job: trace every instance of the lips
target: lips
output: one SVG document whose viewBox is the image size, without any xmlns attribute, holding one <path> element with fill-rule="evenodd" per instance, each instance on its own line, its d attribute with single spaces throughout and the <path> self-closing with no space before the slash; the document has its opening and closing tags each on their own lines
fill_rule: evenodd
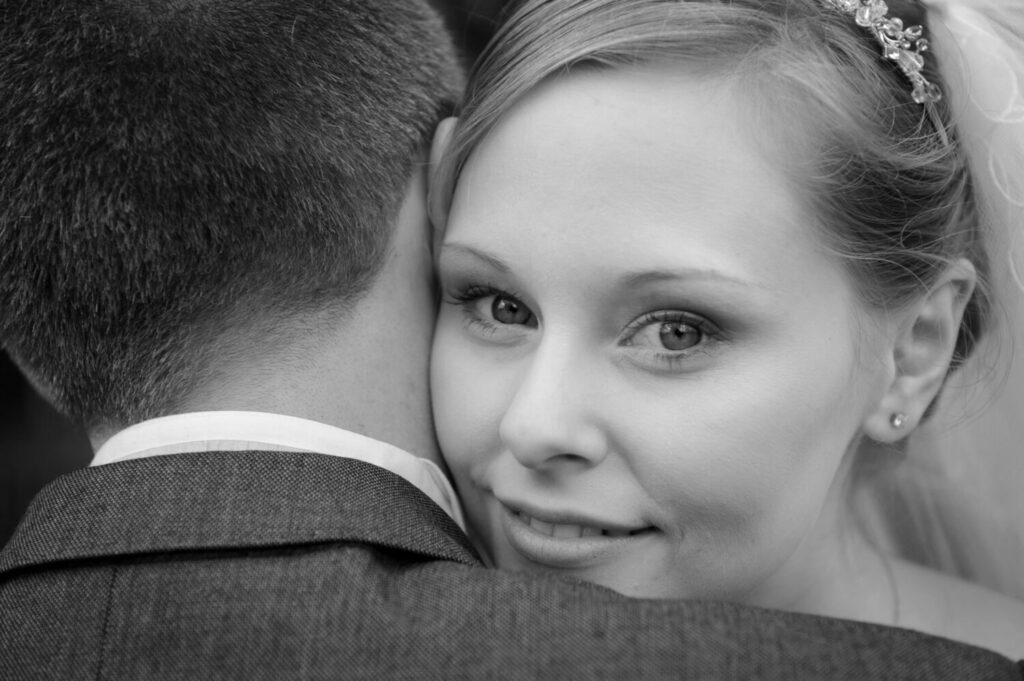
<svg viewBox="0 0 1024 681">
<path fill-rule="evenodd" d="M 557 539 L 574 539 L 588 537 L 606 537 L 615 538 L 633 536 L 652 530 L 652 528 L 640 528 L 628 530 L 618 529 L 585 524 L 548 522 L 532 516 L 520 510 L 509 508 L 510 512 L 514 518 L 530 526 L 533 530 Z"/>
<path fill-rule="evenodd" d="M 583 571 L 616 561 L 625 556 L 634 555 L 642 542 L 655 541 L 656 528 L 638 524 L 631 526 L 568 514 L 542 513 L 501 502 L 501 531 L 505 545 L 513 552 L 505 555 L 506 564 L 499 555 L 499 565 L 505 567 L 518 567 L 528 569 L 532 566 L 574 571 Z"/>
</svg>

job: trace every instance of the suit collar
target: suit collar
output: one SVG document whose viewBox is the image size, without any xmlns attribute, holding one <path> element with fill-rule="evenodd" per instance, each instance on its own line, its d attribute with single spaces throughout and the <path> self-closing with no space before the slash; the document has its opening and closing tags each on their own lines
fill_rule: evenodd
<svg viewBox="0 0 1024 681">
<path fill-rule="evenodd" d="M 249 451 L 181 454 L 134 460 L 81 470 L 57 479 L 36 497 L 14 536 L 0 555 L 0 572 L 41 563 L 123 555 L 196 550 L 252 548 L 346 541 L 355 541 L 467 564 L 480 564 L 467 538 L 444 511 L 407 481 L 383 469 L 361 461 L 310 453 Z"/>
<path fill-rule="evenodd" d="M 465 530 L 465 525 L 459 501 L 450 483 L 437 465 L 391 444 L 321 422 L 277 413 L 220 410 L 182 413 L 145 420 L 118 432 L 101 446 L 92 461 L 93 466 L 152 456 L 208 451 L 280 451 L 313 452 L 360 460 L 388 470 L 402 477 L 425 493 L 452 517 Z"/>
</svg>

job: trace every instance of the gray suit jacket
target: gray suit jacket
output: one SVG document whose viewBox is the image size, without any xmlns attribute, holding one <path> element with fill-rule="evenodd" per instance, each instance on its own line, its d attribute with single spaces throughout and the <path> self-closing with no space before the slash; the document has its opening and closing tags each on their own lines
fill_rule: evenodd
<svg viewBox="0 0 1024 681">
<path fill-rule="evenodd" d="M 949 641 L 890 628 L 713 603 L 628 600 L 602 588 L 548 576 L 485 570 L 459 528 L 423 494 L 396 475 L 365 463 L 321 455 L 260 452 L 218 453 L 158 457 L 82 470 L 55 481 L 38 496 L 0 558 L 0 680 L 41 679 L 451 679 L 455 678 L 894 679 L 1021 680 L 1021 669 L 998 655 Z"/>
</svg>

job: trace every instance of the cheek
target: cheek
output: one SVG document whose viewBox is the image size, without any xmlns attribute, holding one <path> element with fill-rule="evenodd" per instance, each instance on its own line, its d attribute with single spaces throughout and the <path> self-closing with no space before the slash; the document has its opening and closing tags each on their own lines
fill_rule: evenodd
<svg viewBox="0 0 1024 681">
<path fill-rule="evenodd" d="M 633 461 L 635 472 L 644 477 L 644 487 L 673 510 L 684 525 L 762 531 L 767 525 L 784 522 L 800 527 L 821 508 L 834 483 L 848 445 L 858 431 L 855 387 L 850 385 L 845 372 L 837 368 L 812 370 L 805 362 L 778 362 L 764 362 L 735 374 L 743 379 L 734 381 L 724 374 L 680 388 L 695 393 L 660 402 L 673 404 L 672 411 L 661 410 L 660 418 L 650 418 L 658 411 L 651 405 L 643 406 L 643 395 L 636 395 L 623 423 L 633 435 L 627 451 L 645 454 L 642 460 Z"/>
<path fill-rule="evenodd" d="M 774 451 L 770 443 L 746 431 L 722 430 L 709 426 L 708 422 L 694 424 L 689 418 L 672 433 L 662 432 L 660 439 L 655 429 L 646 430 L 643 440 L 636 445 L 648 454 L 643 471 L 635 471 L 645 479 L 643 485 L 662 508 L 670 512 L 682 533 L 691 533 L 700 529 L 736 530 L 745 525 L 765 520 L 778 496 L 784 478 L 769 462 L 783 452 Z M 717 437 L 708 433 L 718 430 Z"/>
<path fill-rule="evenodd" d="M 450 327 L 454 323 L 442 317 L 435 334 L 431 364 L 431 389 L 433 413 L 438 440 L 445 460 L 456 476 L 461 475 L 472 464 L 484 458 L 487 453 L 494 451 L 500 419 L 504 411 L 501 401 L 500 382 L 494 379 L 492 372 L 485 370 L 458 330 Z"/>
</svg>

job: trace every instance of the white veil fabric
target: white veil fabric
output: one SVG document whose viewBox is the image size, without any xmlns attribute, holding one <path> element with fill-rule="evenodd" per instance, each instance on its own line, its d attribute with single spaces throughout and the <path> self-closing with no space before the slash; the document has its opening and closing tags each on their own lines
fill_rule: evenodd
<svg viewBox="0 0 1024 681">
<path fill-rule="evenodd" d="M 934 54 L 939 60 L 958 129 L 970 156 L 979 191 L 991 258 L 994 322 L 969 362 L 951 377 L 935 415 L 909 438 L 906 461 L 888 473 L 874 492 L 878 516 L 867 523 L 874 539 L 892 552 L 975 581 L 1024 600 L 1024 2 L 1020 0 L 926 0 Z"/>
</svg>

